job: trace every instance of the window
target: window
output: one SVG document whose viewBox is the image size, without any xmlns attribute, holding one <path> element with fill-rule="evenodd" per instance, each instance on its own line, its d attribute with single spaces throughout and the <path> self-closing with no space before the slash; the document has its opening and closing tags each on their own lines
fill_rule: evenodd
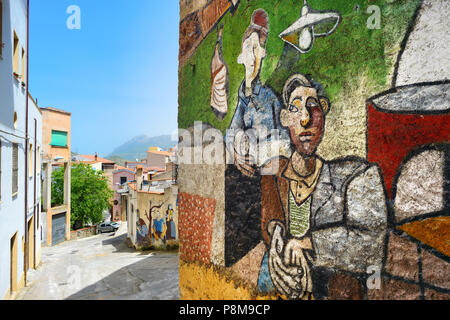
<svg viewBox="0 0 450 320">
<path fill-rule="evenodd" d="M 126 183 L 127 181 L 127 177 L 120 177 L 120 184 L 122 185 Z"/>
<path fill-rule="evenodd" d="M 18 145 L 17 143 L 13 143 L 12 162 L 13 163 L 12 168 L 12 194 L 15 195 L 18 191 Z"/>
<path fill-rule="evenodd" d="M 14 129 L 17 129 L 18 123 L 18 119 L 17 112 L 14 112 Z"/>
<path fill-rule="evenodd" d="M 37 171 L 36 173 L 37 175 L 40 174 L 40 169 L 41 165 L 40 160 L 40 147 L 37 147 L 36 154 L 36 171 Z"/>
<path fill-rule="evenodd" d="M 15 31 L 14 33 L 14 37 L 13 54 L 13 72 L 19 75 L 20 71 L 19 70 L 19 39 Z"/>
<path fill-rule="evenodd" d="M 67 132 L 59 131 L 52 130 L 51 142 L 50 145 L 56 147 L 67 147 Z"/>
<path fill-rule="evenodd" d="M 24 68 L 26 68 L 25 61 L 26 60 L 25 51 L 23 47 L 22 48 L 21 65 L 22 74 L 21 72 L 22 77 L 22 81 L 25 82 L 26 69 Z"/>
<path fill-rule="evenodd" d="M 31 143 L 29 146 L 29 176 L 32 177 L 33 175 L 33 146 Z"/>
</svg>

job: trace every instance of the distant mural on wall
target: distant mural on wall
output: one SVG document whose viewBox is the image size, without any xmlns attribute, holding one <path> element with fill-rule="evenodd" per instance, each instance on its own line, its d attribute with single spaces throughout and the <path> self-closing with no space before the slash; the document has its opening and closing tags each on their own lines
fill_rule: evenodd
<svg viewBox="0 0 450 320">
<path fill-rule="evenodd" d="M 148 247 L 152 245 L 161 245 L 165 246 L 174 245 L 178 242 L 178 236 L 176 220 L 176 212 L 173 204 L 168 204 L 165 202 L 156 203 L 150 200 L 148 207 L 149 209 L 144 212 L 143 216 L 141 216 L 139 210 L 136 210 L 136 232 L 137 230 L 136 242 L 138 247 Z"/>
<path fill-rule="evenodd" d="M 184 298 L 253 298 L 260 297 L 290 299 L 450 299 L 450 58 L 448 54 L 450 37 L 450 2 L 442 0 L 352 1 L 345 2 L 304 0 L 254 1 L 217 1 L 213 16 L 218 27 L 199 34 L 187 53 L 180 50 L 179 125 L 190 130 L 196 120 L 221 132 L 226 157 L 224 163 L 212 166 L 180 163 L 180 289 Z M 180 44 L 189 36 L 183 31 L 202 23 L 209 3 L 203 7 L 199 6 L 181 21 Z M 370 6 L 375 6 L 383 12 L 382 28 L 373 27 Z M 213 60 L 204 61 L 204 56 L 213 50 Z M 204 190 L 213 181 L 217 191 Z"/>
</svg>

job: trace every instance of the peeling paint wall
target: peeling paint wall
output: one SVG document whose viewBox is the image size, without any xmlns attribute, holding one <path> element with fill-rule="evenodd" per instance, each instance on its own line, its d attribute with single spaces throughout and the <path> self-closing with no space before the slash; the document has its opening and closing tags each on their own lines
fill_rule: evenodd
<svg viewBox="0 0 450 320">
<path fill-rule="evenodd" d="M 180 140 L 178 156 L 180 259 L 180 288 L 183 299 L 448 299 L 450 295 L 449 203 L 450 175 L 450 133 L 449 64 L 450 2 L 442 0 L 347 1 L 315 0 L 192 1 L 180 0 L 179 112 Z"/>
</svg>

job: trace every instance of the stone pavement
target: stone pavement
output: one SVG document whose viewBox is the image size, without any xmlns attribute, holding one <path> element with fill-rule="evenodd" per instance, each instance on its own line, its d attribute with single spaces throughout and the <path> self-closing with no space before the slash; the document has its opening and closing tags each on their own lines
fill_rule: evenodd
<svg viewBox="0 0 450 320">
<path fill-rule="evenodd" d="M 116 233 L 108 233 L 74 241 L 68 241 L 53 247 L 43 247 L 42 252 L 41 264 L 38 269 L 29 271 L 28 276 L 28 286 L 18 294 L 16 300 L 60 300 L 64 299 L 75 300 L 132 300 L 170 300 L 179 299 L 178 272 L 178 252 L 145 252 L 137 251 L 126 246 L 126 222 L 121 227 Z"/>
</svg>

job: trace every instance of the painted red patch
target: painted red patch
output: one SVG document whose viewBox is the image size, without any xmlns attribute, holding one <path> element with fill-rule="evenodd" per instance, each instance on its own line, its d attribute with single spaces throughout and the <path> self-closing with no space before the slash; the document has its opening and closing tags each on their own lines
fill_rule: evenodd
<svg viewBox="0 0 450 320">
<path fill-rule="evenodd" d="M 201 197 L 201 196 L 184 193 L 179 193 L 179 227 L 180 249 L 180 258 L 186 261 L 200 261 L 206 264 L 210 263 L 211 250 L 214 216 L 216 205 L 216 200 Z"/>
<path fill-rule="evenodd" d="M 450 141 L 450 114 L 445 114 L 439 115 L 403 114 L 389 113 L 378 110 L 369 104 L 368 109 L 368 161 L 375 162 L 379 164 L 383 174 L 389 198 L 393 199 L 392 189 L 393 185 L 393 181 L 401 163 L 404 159 L 414 148 L 433 143 L 446 142 Z"/>
</svg>

